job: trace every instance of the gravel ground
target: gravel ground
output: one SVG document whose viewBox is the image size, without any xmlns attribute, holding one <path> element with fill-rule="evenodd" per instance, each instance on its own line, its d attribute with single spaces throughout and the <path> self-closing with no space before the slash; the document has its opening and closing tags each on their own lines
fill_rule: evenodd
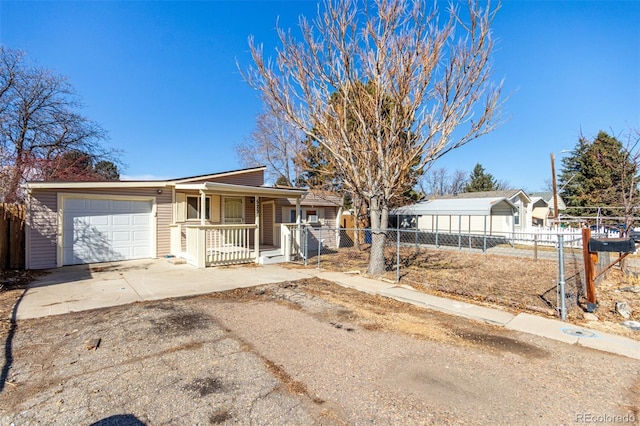
<svg viewBox="0 0 640 426">
<path fill-rule="evenodd" d="M 640 361 L 512 332 L 349 290 L 317 279 L 294 283 L 283 283 L 207 296 L 145 303 L 19 322 L 4 332 L 3 378 L 7 380 L 0 385 L 0 424 L 97 424 L 102 425 L 223 424 L 572 424 L 596 415 L 637 425 L 640 414 Z M 100 338 L 98 349 L 87 349 L 87 341 Z"/>
</svg>

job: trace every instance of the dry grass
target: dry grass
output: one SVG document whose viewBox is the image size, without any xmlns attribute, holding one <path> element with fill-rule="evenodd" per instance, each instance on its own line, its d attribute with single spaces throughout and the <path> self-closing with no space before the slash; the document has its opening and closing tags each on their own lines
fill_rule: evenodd
<svg viewBox="0 0 640 426">
<path fill-rule="evenodd" d="M 409 285 L 418 290 L 428 293 L 472 302 L 483 305 L 505 307 L 513 312 L 527 312 L 555 316 L 559 302 L 556 295 L 557 261 L 549 260 L 447 250 L 401 248 L 400 284 Z M 622 292 L 618 289 L 628 286 L 640 285 L 640 278 L 623 274 L 620 270 L 612 269 L 597 286 L 598 307 L 597 314 L 599 321 L 584 321 L 582 308 L 584 304 L 580 274 L 583 268 L 581 252 L 567 252 L 565 268 L 568 316 L 570 322 L 607 332 L 623 335 L 640 340 L 640 333 L 620 325 L 625 319 L 615 312 L 615 303 L 623 300 L 629 303 L 635 311 L 640 311 L 640 294 Z M 341 249 L 336 253 L 321 255 L 321 267 L 326 270 L 366 272 L 369 254 L 368 250 Z M 391 281 L 396 280 L 395 249 L 389 249 L 386 255 L 387 271 L 382 278 Z M 308 267 L 317 267 L 317 258 L 311 258 Z M 640 312 L 634 312 L 631 320 L 640 320 Z"/>
</svg>

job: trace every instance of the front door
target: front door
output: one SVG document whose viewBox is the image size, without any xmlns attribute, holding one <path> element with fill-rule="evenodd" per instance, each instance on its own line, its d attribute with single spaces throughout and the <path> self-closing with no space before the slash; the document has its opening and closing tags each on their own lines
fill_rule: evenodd
<svg viewBox="0 0 640 426">
<path fill-rule="evenodd" d="M 261 221 L 261 228 L 262 244 L 267 245 L 274 245 L 273 231 L 274 227 L 274 202 L 267 202 L 262 204 Z"/>
</svg>

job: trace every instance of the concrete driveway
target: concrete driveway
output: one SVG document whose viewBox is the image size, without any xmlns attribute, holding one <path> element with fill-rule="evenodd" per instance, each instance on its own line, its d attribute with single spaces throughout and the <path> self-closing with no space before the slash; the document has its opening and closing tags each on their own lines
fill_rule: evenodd
<svg viewBox="0 0 640 426">
<path fill-rule="evenodd" d="M 273 265 L 220 267 L 201 269 L 188 265 L 174 265 L 163 259 L 145 259 L 133 261 L 71 266 L 54 269 L 49 271 L 29 286 L 19 304 L 16 315 L 16 319 L 34 318 L 126 304 L 135 302 L 203 294 L 271 283 L 307 278 L 311 276 L 297 270 L 286 269 Z"/>
</svg>

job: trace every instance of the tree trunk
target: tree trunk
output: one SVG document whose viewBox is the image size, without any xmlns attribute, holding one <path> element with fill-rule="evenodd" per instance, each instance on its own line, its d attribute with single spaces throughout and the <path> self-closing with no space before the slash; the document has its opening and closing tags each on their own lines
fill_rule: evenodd
<svg viewBox="0 0 640 426">
<path fill-rule="evenodd" d="M 357 251 L 361 251 L 360 228 L 359 224 L 362 204 L 361 200 L 359 196 L 354 194 L 353 201 L 354 206 L 353 210 L 354 212 L 353 223 L 354 231 L 353 236 L 354 234 L 354 245 Z"/>
<path fill-rule="evenodd" d="M 13 169 L 10 173 L 10 177 L 6 191 L 4 201 L 6 203 L 16 203 L 20 201 L 20 197 L 19 193 L 20 191 L 21 179 L 24 174 L 24 169 L 25 167 L 23 159 L 22 160 L 23 154 L 19 152 L 15 161 L 15 165 Z"/>
<path fill-rule="evenodd" d="M 386 241 L 386 234 L 388 223 L 388 208 L 385 202 L 381 201 L 379 197 L 372 197 L 370 201 L 371 235 L 371 243 L 369 265 L 368 270 L 368 274 L 373 275 L 382 275 L 385 271 L 385 257 L 384 252 Z"/>
</svg>

